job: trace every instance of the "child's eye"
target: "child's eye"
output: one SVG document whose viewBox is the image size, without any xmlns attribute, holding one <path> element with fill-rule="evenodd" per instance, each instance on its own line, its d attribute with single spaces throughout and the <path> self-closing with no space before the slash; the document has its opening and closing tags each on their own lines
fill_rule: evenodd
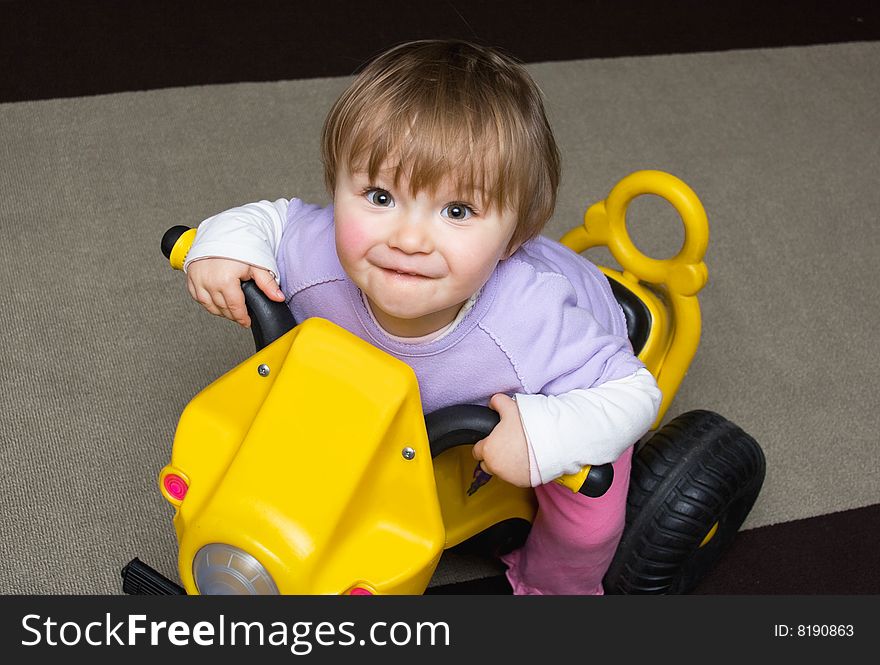
<svg viewBox="0 0 880 665">
<path fill-rule="evenodd" d="M 390 193 L 386 190 L 378 188 L 372 188 L 365 191 L 365 196 L 370 203 L 379 207 L 394 207 L 394 200 Z"/>
<path fill-rule="evenodd" d="M 471 218 L 474 214 L 474 210 L 468 205 L 461 203 L 450 203 L 441 210 L 441 215 L 455 221 L 463 221 Z"/>
</svg>

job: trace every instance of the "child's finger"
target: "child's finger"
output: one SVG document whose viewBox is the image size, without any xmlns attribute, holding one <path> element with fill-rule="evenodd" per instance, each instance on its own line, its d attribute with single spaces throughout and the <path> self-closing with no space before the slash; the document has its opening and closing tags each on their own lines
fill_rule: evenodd
<svg viewBox="0 0 880 665">
<path fill-rule="evenodd" d="M 250 319 L 247 312 L 243 293 L 238 285 L 218 293 L 215 302 L 219 300 L 218 305 L 223 312 L 223 316 L 245 327 L 250 327 Z"/>
<path fill-rule="evenodd" d="M 485 445 L 485 439 L 479 441 L 473 446 L 472 450 L 472 454 L 475 460 L 483 461 L 483 449 Z"/>
<path fill-rule="evenodd" d="M 211 293 L 211 301 L 214 308 L 217 311 L 218 315 L 224 318 L 230 318 L 229 311 L 224 297 L 222 291 L 215 291 Z"/>
<path fill-rule="evenodd" d="M 254 268 L 252 271 L 252 278 L 256 284 L 266 296 L 275 301 L 280 302 L 286 300 L 282 291 L 278 286 L 270 271 L 267 270 Z"/>
<path fill-rule="evenodd" d="M 498 393 L 493 395 L 488 404 L 490 408 L 497 412 L 502 419 L 508 414 L 512 413 L 513 409 L 518 409 L 515 400 L 503 393 Z"/>
<path fill-rule="evenodd" d="M 201 287 L 193 286 L 193 296 L 197 303 L 198 303 L 207 311 L 211 314 L 219 316 L 221 315 L 219 310 L 214 303 L 211 293 L 207 290 Z"/>
<path fill-rule="evenodd" d="M 492 475 L 493 472 L 489 470 L 489 469 L 484 458 L 485 448 L 488 439 L 482 439 L 475 444 L 472 449 L 472 455 L 474 459 L 478 460 L 480 469 L 485 473 Z"/>
</svg>

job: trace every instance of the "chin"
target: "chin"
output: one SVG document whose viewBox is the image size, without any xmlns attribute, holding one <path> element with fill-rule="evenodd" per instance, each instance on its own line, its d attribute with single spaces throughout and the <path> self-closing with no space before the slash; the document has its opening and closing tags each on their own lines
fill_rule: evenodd
<svg viewBox="0 0 880 665">
<path fill-rule="evenodd" d="M 387 316 L 393 317 L 396 319 L 407 321 L 413 321 L 432 314 L 433 312 L 410 308 L 405 306 L 399 307 L 385 307 L 379 304 L 383 313 Z"/>
<path fill-rule="evenodd" d="M 389 298 L 387 293 L 382 297 L 375 297 L 369 291 L 365 291 L 366 295 L 374 307 L 379 307 L 384 314 L 401 319 L 416 319 L 433 313 L 432 309 L 426 305 L 424 296 L 420 297 L 418 293 L 414 293 L 410 296 L 406 292 L 394 294 L 395 297 Z"/>
</svg>

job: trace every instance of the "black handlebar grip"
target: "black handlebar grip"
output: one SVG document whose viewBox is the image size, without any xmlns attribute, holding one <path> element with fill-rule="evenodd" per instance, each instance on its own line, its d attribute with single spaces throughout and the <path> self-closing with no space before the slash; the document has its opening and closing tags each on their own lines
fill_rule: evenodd
<svg viewBox="0 0 880 665">
<path fill-rule="evenodd" d="M 256 350 L 260 350 L 294 328 L 296 323 L 292 313 L 286 303 L 274 301 L 268 298 L 253 281 L 249 280 L 241 284 L 248 313 L 251 319 L 251 331 L 254 339 Z"/>
<path fill-rule="evenodd" d="M 449 406 L 435 411 L 427 415 L 425 419 L 432 458 L 451 448 L 461 445 L 473 445 L 490 434 L 500 420 L 499 415 L 493 410 L 483 406 L 467 404 Z"/>
</svg>

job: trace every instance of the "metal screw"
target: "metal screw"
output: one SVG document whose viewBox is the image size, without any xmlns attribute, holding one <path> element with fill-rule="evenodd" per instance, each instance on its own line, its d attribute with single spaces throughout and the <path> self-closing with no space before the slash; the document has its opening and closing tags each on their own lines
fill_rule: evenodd
<svg viewBox="0 0 880 665">
<path fill-rule="evenodd" d="M 402 449 L 402 456 L 407 460 L 411 460 L 416 456 L 416 451 L 411 447 L 408 446 Z"/>
<path fill-rule="evenodd" d="M 258 368 L 258 374 L 263 377 L 267 377 L 270 373 L 270 369 L 268 365 L 264 364 L 260 364 Z"/>
</svg>

